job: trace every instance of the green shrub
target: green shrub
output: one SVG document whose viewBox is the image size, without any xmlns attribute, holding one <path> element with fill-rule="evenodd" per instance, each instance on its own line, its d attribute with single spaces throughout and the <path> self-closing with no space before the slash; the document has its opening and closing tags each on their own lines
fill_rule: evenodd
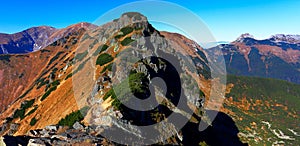
<svg viewBox="0 0 300 146">
<path fill-rule="evenodd" d="M 36 124 L 37 120 L 35 117 L 31 119 L 30 124 L 32 126 L 34 126 Z"/>
<path fill-rule="evenodd" d="M 57 87 L 60 83 L 60 81 L 58 80 L 53 81 L 50 85 L 48 85 L 46 89 L 46 93 L 42 96 L 41 101 L 42 101 L 48 97 L 51 93 L 52 92 L 57 89 Z M 51 86 L 51 87 L 49 90 L 48 87 L 49 87 Z"/>
<path fill-rule="evenodd" d="M 32 108 L 32 110 L 28 112 L 26 116 L 30 115 L 36 111 L 38 107 L 39 106 L 35 106 L 33 110 Z"/>
<path fill-rule="evenodd" d="M 120 31 L 122 32 L 124 36 L 132 32 L 133 30 L 133 28 L 128 26 L 127 27 L 123 27 Z"/>
<path fill-rule="evenodd" d="M 42 96 L 41 101 L 45 100 L 51 93 L 52 92 L 56 90 L 57 88 L 57 86 L 53 86 L 55 87 L 51 87 L 48 91 L 47 89 L 46 93 Z"/>
<path fill-rule="evenodd" d="M 106 70 L 111 71 L 112 71 L 113 63 L 109 63 L 111 64 L 106 65 L 101 72 L 102 73 L 104 73 Z"/>
<path fill-rule="evenodd" d="M 121 104 L 120 100 L 116 99 L 112 102 L 112 106 L 113 106 L 118 110 L 122 110 L 122 106 L 121 108 L 122 102 Z"/>
<path fill-rule="evenodd" d="M 108 99 L 111 95 L 112 99 L 115 99 L 116 97 L 116 96 L 113 89 L 111 89 L 104 95 L 103 100 L 104 100 Z"/>
<path fill-rule="evenodd" d="M 22 102 L 21 108 L 26 109 L 30 108 L 34 103 L 34 99 L 31 100 L 27 101 L 26 100 L 23 104 Z"/>
<path fill-rule="evenodd" d="M 147 89 L 147 85 L 144 83 L 147 83 L 147 76 L 143 73 L 139 72 L 139 73 L 130 74 L 129 77 L 129 85 L 132 93 L 137 94 L 145 93 L 145 92 Z"/>
<path fill-rule="evenodd" d="M 69 126 L 69 127 L 73 126 L 74 123 L 78 121 L 80 121 L 84 119 L 84 117 L 79 110 L 74 112 L 73 112 L 68 115 L 64 118 L 59 121 L 58 124 L 58 125 L 65 126 Z"/>
<path fill-rule="evenodd" d="M 110 55 L 106 53 L 99 55 L 98 59 L 97 57 L 96 65 L 100 65 L 101 66 L 112 61 L 113 59 L 114 58 Z"/>
<path fill-rule="evenodd" d="M 199 90 L 199 96 L 201 97 L 205 97 L 205 95 L 203 91 L 201 90 Z"/>
<path fill-rule="evenodd" d="M 74 75 L 72 74 L 74 73 L 71 73 L 67 75 L 65 79 L 66 80 Z"/>
<path fill-rule="evenodd" d="M 145 74 L 143 73 L 139 73 L 133 72 L 133 73 L 129 75 L 129 77 L 119 84 L 117 85 L 112 89 L 111 89 L 104 95 L 103 100 L 105 100 L 109 98 L 110 97 L 115 100 L 112 103 L 112 105 L 115 109 L 120 110 L 122 110 L 122 102 L 126 102 L 130 100 L 132 92 L 133 94 L 140 93 L 145 93 L 147 89 L 148 90 L 146 85 L 144 84 L 139 84 L 142 82 L 147 82 L 147 79 Z M 129 83 L 130 88 L 127 87 L 128 81 Z"/>
<path fill-rule="evenodd" d="M 118 35 L 117 36 L 116 34 L 115 39 L 119 39 L 123 37 L 125 35 L 120 34 Z"/>
<path fill-rule="evenodd" d="M 18 118 L 23 119 L 25 116 L 25 110 L 23 109 L 17 109 L 14 113 L 13 117 L 14 119 Z"/>
<path fill-rule="evenodd" d="M 109 46 L 105 44 L 106 45 L 101 46 L 101 49 L 99 53 L 100 53 L 107 50 L 109 47 Z"/>
<path fill-rule="evenodd" d="M 18 109 L 14 112 L 13 117 L 13 119 L 20 118 L 20 119 L 24 119 L 26 110 L 31 107 L 34 103 L 34 99 L 28 101 L 25 101 L 23 104 L 22 102 L 20 109 Z"/>
<path fill-rule="evenodd" d="M 121 34 L 117 35 L 116 34 L 115 39 L 119 39 L 123 37 L 132 32 L 133 32 L 134 29 L 132 27 L 126 26 L 128 27 L 123 27 L 120 31 L 123 33 Z"/>
<path fill-rule="evenodd" d="M 120 101 L 117 97 L 115 93 L 114 89 L 110 89 L 105 95 L 103 98 L 103 100 L 105 100 L 109 98 L 110 96 L 114 101 L 113 100 L 112 105 L 115 109 L 119 110 L 123 109 L 121 107 L 122 103 Z M 119 97 L 124 97 L 125 99 L 125 96 L 119 95 L 123 93 L 121 93 L 117 95 L 121 96 Z M 127 92 L 123 90 L 122 92 Z M 119 89 L 116 90 L 120 91 Z"/>
<path fill-rule="evenodd" d="M 59 80 L 56 80 L 52 82 L 51 85 L 52 86 L 57 86 L 61 83 L 60 82 Z"/>
<path fill-rule="evenodd" d="M 86 106 L 82 108 L 81 107 L 80 111 L 83 116 L 86 116 L 90 108 L 89 106 Z"/>
<path fill-rule="evenodd" d="M 131 37 L 127 37 L 120 43 L 124 46 L 126 46 L 133 42 L 134 40 L 131 39 Z"/>
</svg>

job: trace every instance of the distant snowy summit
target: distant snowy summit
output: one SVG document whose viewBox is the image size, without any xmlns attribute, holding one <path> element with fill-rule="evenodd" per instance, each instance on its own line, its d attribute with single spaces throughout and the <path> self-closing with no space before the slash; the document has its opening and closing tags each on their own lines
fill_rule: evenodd
<svg viewBox="0 0 300 146">
<path fill-rule="evenodd" d="M 289 43 L 296 44 L 300 43 L 300 35 L 291 35 L 277 34 L 278 35 L 273 35 L 270 39 L 275 41 L 278 42 L 284 42 Z"/>
<path fill-rule="evenodd" d="M 269 40 L 273 42 L 283 42 L 291 44 L 299 44 L 300 42 L 300 35 L 291 35 L 279 34 L 275 34 L 277 35 L 273 35 L 269 38 L 263 40 Z M 234 41 L 235 42 L 242 42 L 246 39 L 251 39 L 260 40 L 258 39 L 257 39 L 252 35 L 248 33 L 244 33 L 246 34 L 243 34 Z"/>
</svg>

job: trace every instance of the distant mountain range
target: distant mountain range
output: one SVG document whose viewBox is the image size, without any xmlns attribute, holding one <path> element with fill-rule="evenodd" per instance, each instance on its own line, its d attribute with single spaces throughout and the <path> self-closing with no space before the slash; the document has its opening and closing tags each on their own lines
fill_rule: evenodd
<svg viewBox="0 0 300 146">
<path fill-rule="evenodd" d="M 78 31 L 78 29 L 83 28 L 93 28 L 97 27 L 93 25 L 88 23 L 79 23 L 62 29 L 58 29 L 48 26 L 33 27 L 18 33 L 12 34 L 6 34 L 0 33 L 0 54 L 21 54 L 28 53 L 39 50 L 49 45 L 59 39 L 71 33 L 71 32 Z"/>
<path fill-rule="evenodd" d="M 222 44 L 215 47 L 207 50 L 213 52 L 216 56 L 216 58 L 221 55 L 224 55 L 225 60 L 227 69 L 227 73 L 236 75 L 251 76 L 263 77 L 268 78 L 274 78 L 284 80 L 291 82 L 300 84 L 300 39 L 299 35 L 275 35 L 268 39 L 262 40 L 257 40 L 252 36 L 248 34 L 243 34 L 235 41 L 231 43 L 227 44 Z"/>
</svg>

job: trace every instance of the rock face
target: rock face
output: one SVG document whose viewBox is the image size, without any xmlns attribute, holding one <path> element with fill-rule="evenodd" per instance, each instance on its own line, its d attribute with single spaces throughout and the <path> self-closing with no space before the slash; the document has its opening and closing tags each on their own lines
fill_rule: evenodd
<svg viewBox="0 0 300 146">
<path fill-rule="evenodd" d="M 82 42 L 91 42 L 89 51 L 93 55 L 97 50 L 98 46 L 107 45 L 106 49 L 100 55 L 97 60 L 104 54 L 109 54 L 113 59 L 105 63 L 101 66 L 96 66 L 96 70 L 101 71 L 91 75 L 86 74 L 86 68 L 79 72 L 81 79 L 75 78 L 73 82 L 75 86 L 75 92 L 78 92 L 78 100 L 82 100 L 80 93 L 86 92 L 86 89 L 91 89 L 91 94 L 86 98 L 88 106 L 92 107 L 85 119 L 90 125 L 98 125 L 96 131 L 100 133 L 118 133 L 118 135 L 125 135 L 120 138 L 126 143 L 136 139 L 135 145 L 146 144 L 150 142 L 149 139 L 159 140 L 163 140 L 179 132 L 174 124 L 165 124 L 154 127 L 154 130 L 159 134 L 153 135 L 145 133 L 139 126 L 145 126 L 154 124 L 163 120 L 173 112 L 179 115 L 178 122 L 180 118 L 189 119 L 191 115 L 191 109 L 195 109 L 202 110 L 199 102 L 204 96 L 199 97 L 199 87 L 196 81 L 186 74 L 186 72 L 200 76 L 205 76 L 202 74 L 198 75 L 197 70 L 204 70 L 203 66 L 207 66 L 207 61 L 205 57 L 199 55 L 198 52 L 202 52 L 201 48 L 194 42 L 178 34 L 165 33 L 166 37 L 150 25 L 146 17 L 138 13 L 125 13 L 119 18 L 94 30 L 90 33 L 85 34 L 86 38 Z M 165 105 L 159 104 L 156 109 L 155 101 L 140 104 L 134 100 L 134 95 L 138 98 L 144 99 L 148 98 L 152 94 L 152 99 L 159 98 Z M 197 57 L 202 61 L 202 66 L 189 66 L 193 57 Z M 127 78 L 135 80 L 133 84 L 140 84 L 134 89 L 127 88 L 126 83 Z M 144 106 L 153 106 L 152 110 L 142 112 L 128 108 L 126 106 L 133 107 L 133 109 L 140 108 Z M 179 108 L 176 107 L 180 98 L 183 98 L 184 106 Z M 87 44 L 77 46 L 79 50 L 84 49 Z M 163 84 L 158 80 L 154 82 L 153 78 L 161 78 Z M 114 63 L 112 69 L 107 69 L 110 63 Z M 80 84 L 81 80 L 85 80 L 85 85 Z M 180 76 L 185 76 L 186 78 L 180 81 Z M 73 66 L 80 66 L 80 61 Z M 154 89 L 160 90 L 154 94 Z M 161 118 L 152 117 L 154 114 Z M 187 91 L 183 89 L 188 86 Z M 121 96 L 121 100 L 116 98 Z M 94 60 L 92 56 L 91 60 Z M 92 43 L 97 42 L 97 44 Z"/>
<path fill-rule="evenodd" d="M 248 76 L 255 76 L 262 77 L 279 79 L 284 80 L 295 83 L 300 83 L 300 44 L 297 36 L 285 35 L 276 35 L 269 39 L 261 40 L 257 40 L 253 38 L 254 37 L 248 34 L 240 36 L 236 41 L 229 44 L 223 44 L 211 49 L 207 50 L 209 52 L 214 52 L 215 56 L 223 55 L 226 63 L 227 71 L 230 74 Z M 222 49 L 222 52 L 221 52 L 215 50 Z"/>
<path fill-rule="evenodd" d="M 74 129 L 79 130 L 83 130 L 85 128 L 78 122 L 76 122 L 73 126 Z"/>
<path fill-rule="evenodd" d="M 42 129 L 32 130 L 31 130 L 27 136 L 5 136 L 0 138 L 0 144 L 9 145 L 23 145 L 33 146 L 54 145 L 93 145 L 97 144 L 101 145 L 106 144 L 112 144 L 114 143 L 106 142 L 104 140 L 104 138 L 100 137 L 97 136 L 92 134 L 93 130 L 89 130 L 92 128 L 86 127 L 86 129 L 71 129 L 60 132 L 56 131 L 61 130 L 65 127 L 51 126 L 47 126 L 48 128 Z M 50 129 L 49 128 L 50 127 L 55 127 L 59 129 L 56 129 L 58 130 Z"/>
</svg>

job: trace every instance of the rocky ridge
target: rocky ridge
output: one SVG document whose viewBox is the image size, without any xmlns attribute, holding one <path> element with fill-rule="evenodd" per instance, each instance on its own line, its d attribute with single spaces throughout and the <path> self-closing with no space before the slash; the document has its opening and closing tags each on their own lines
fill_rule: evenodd
<svg viewBox="0 0 300 146">
<path fill-rule="evenodd" d="M 122 129 L 126 134 L 130 134 L 142 140 L 136 142 L 140 144 L 145 142 L 145 135 L 141 135 L 140 129 L 132 124 L 138 124 L 160 122 L 170 112 L 175 112 L 185 118 L 189 118 L 194 115 L 198 119 L 203 115 L 201 108 L 205 99 L 209 93 L 209 74 L 203 74 L 203 70 L 207 67 L 207 61 L 204 56 L 202 48 L 192 41 L 187 39 L 177 34 L 165 33 L 161 33 L 154 29 L 147 21 L 146 17 L 137 13 L 125 13 L 120 18 L 102 26 L 100 26 L 91 31 L 81 30 L 56 41 L 44 49 L 29 54 L 29 55 L 40 54 L 41 58 L 45 58 L 46 66 L 35 77 L 35 81 L 22 96 L 8 106 L 1 116 L 1 122 L 6 128 L 1 129 L 1 134 L 7 134 L 16 136 L 21 135 L 34 136 L 38 137 L 44 135 L 41 131 L 48 125 L 63 124 L 63 118 L 67 118 L 71 114 L 78 113 L 77 111 L 86 106 L 90 107 L 86 115 L 78 120 L 81 124 L 77 123 L 68 126 L 72 126 L 76 130 L 84 128 L 82 133 L 90 139 L 101 141 L 101 139 L 97 139 L 98 134 L 106 130 Z M 183 81 L 184 88 L 190 88 L 190 92 L 185 92 L 186 99 L 188 109 L 196 112 L 192 115 L 179 108 L 175 108 L 174 99 L 171 100 L 165 97 L 163 93 L 158 93 L 159 99 L 163 100 L 164 106 L 172 110 L 166 110 L 152 111 L 151 116 L 142 117 L 145 113 L 140 113 L 132 115 L 128 114 L 128 110 L 118 103 L 118 99 L 114 98 L 113 94 L 109 94 L 113 85 L 112 81 L 124 78 L 123 75 L 132 71 L 134 76 L 145 75 L 147 82 L 156 75 L 161 76 L 161 72 L 169 71 L 170 67 L 166 61 L 152 59 L 151 56 L 165 55 L 179 61 L 180 66 L 187 63 L 185 57 L 188 53 L 190 58 L 198 58 L 196 68 L 192 68 L 180 67 L 180 69 L 186 71 L 197 80 L 194 82 L 189 82 L 189 78 Z M 128 70 L 124 70 L 126 66 L 118 66 L 121 73 L 114 76 L 112 63 L 121 58 L 122 53 L 128 53 L 128 56 L 146 58 L 139 61 Z M 167 139 L 168 143 L 178 144 L 185 140 L 177 129 L 172 125 L 163 125 L 165 130 L 160 131 L 161 128 L 157 127 L 158 132 L 163 135 L 178 135 Z M 90 136 L 90 132 L 84 131 L 88 125 L 97 125 L 102 124 L 99 126 L 91 126 L 93 131 L 98 131 Z M 193 96 L 198 94 L 193 91 L 200 92 L 199 87 L 204 90 L 200 97 Z M 196 85 L 206 79 L 207 85 Z M 109 61 L 98 59 L 105 55 Z M 8 61 L 4 62 L 10 65 L 15 56 Z M 187 53 L 183 56 L 184 51 L 178 49 L 186 48 Z M 172 91 L 169 97 L 176 95 L 176 91 Z M 141 50 L 130 50 L 131 47 L 139 48 Z M 26 55 L 21 55 L 20 59 L 28 57 Z M 43 138 L 36 138 L 32 141 L 38 141 Z M 46 54 L 54 57 L 44 57 L 45 52 Z M 178 40 L 174 39 L 175 36 L 180 36 Z M 85 65 L 91 61 L 93 65 Z M 49 141 L 49 137 L 42 141 Z M 200 122 L 197 119 L 193 122 Z M 155 113 L 156 118 L 152 117 Z M 36 129 L 42 129 L 37 132 Z M 60 135 L 57 133 L 52 135 Z"/>
</svg>

